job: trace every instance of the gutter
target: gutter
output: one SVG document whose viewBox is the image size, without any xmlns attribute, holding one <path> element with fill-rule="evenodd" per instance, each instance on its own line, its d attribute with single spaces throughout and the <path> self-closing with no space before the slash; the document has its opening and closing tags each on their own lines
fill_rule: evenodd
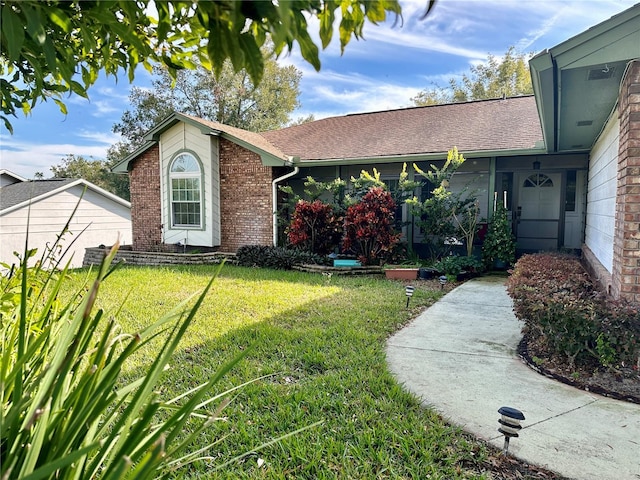
<svg viewBox="0 0 640 480">
<path fill-rule="evenodd" d="M 300 160 L 296 162 L 300 166 L 305 167 L 328 166 L 339 166 L 369 164 L 406 163 L 424 161 L 433 161 L 444 160 L 447 156 L 447 151 L 442 152 L 417 154 L 411 154 L 389 155 L 373 157 L 336 158 L 322 159 Z M 545 148 L 535 146 L 531 148 L 496 150 L 459 151 L 468 159 L 473 158 L 484 158 L 519 155 L 537 155 L 547 153 Z"/>
<path fill-rule="evenodd" d="M 277 246 L 278 234 L 278 215 L 277 206 L 278 208 L 277 199 L 277 184 L 299 173 L 300 168 L 295 165 L 294 170 L 282 176 L 277 178 L 272 181 L 272 190 L 273 212 L 273 246 Z"/>
</svg>

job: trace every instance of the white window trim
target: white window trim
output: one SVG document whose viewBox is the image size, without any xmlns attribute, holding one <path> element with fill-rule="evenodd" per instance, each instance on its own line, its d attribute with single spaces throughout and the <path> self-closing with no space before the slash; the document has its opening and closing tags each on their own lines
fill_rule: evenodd
<svg viewBox="0 0 640 480">
<path fill-rule="evenodd" d="M 181 151 L 169 162 L 168 171 L 169 211 L 171 229 L 187 229 L 200 230 L 204 228 L 204 218 L 203 199 L 204 195 L 203 188 L 203 173 L 201 164 L 196 155 L 188 151 Z M 173 194 L 174 194 L 172 179 L 192 179 L 197 177 L 199 186 L 199 224 L 178 224 L 174 223 L 174 203 L 185 203 L 183 202 L 174 202 Z M 198 172 L 172 172 L 173 166 L 177 159 L 184 155 L 188 155 L 194 159 L 198 167 Z"/>
</svg>

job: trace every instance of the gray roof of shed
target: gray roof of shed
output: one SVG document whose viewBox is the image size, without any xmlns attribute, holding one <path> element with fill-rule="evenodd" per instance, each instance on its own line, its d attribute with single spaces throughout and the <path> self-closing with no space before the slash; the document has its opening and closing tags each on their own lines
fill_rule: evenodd
<svg viewBox="0 0 640 480">
<path fill-rule="evenodd" d="M 75 181 L 75 179 L 61 178 L 55 178 L 57 179 L 27 181 L 8 185 L 0 188 L 0 211 L 39 197 Z"/>
</svg>

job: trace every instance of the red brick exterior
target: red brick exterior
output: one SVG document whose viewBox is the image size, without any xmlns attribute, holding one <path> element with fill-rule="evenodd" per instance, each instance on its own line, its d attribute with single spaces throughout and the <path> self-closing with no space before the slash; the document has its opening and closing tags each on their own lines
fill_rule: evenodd
<svg viewBox="0 0 640 480">
<path fill-rule="evenodd" d="M 272 191 L 273 169 L 262 165 L 260 156 L 226 139 L 220 139 L 220 179 L 221 243 L 219 250 L 227 252 L 234 252 L 241 246 L 250 244 L 271 245 L 273 241 L 272 232 Z M 152 147 L 135 160 L 130 174 L 132 217 L 133 249 L 140 251 L 154 251 L 163 250 L 162 239 L 162 224 L 159 146 Z"/>
<path fill-rule="evenodd" d="M 227 252 L 234 252 L 242 245 L 271 245 L 273 241 L 272 232 L 273 213 L 272 194 L 273 169 L 262 165 L 259 155 L 227 140 L 220 138 L 220 157 L 221 243 L 220 250 Z"/>
<path fill-rule="evenodd" d="M 640 61 L 635 61 L 630 67 L 623 82 L 619 102 L 620 134 L 618 160 L 617 193 L 612 282 L 612 295 L 616 298 L 623 297 L 640 303 Z"/>
<path fill-rule="evenodd" d="M 130 183 L 130 188 L 133 248 L 140 251 L 150 251 L 157 250 L 162 242 L 161 188 L 160 183 L 160 168 L 159 149 L 158 145 L 154 145 L 138 157 L 133 163 L 132 169 L 129 173 Z"/>
</svg>

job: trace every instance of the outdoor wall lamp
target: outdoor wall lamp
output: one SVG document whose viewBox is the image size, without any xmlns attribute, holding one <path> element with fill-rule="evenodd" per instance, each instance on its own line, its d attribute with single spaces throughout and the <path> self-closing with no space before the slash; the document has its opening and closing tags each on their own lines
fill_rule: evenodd
<svg viewBox="0 0 640 480">
<path fill-rule="evenodd" d="M 522 427 L 519 422 L 526 419 L 525 418 L 522 412 L 514 408 L 502 406 L 497 412 L 501 414 L 501 418 L 498 420 L 501 425 L 501 427 L 497 430 L 505 436 L 505 440 L 503 448 L 503 452 L 507 455 L 510 438 L 519 436 L 518 432 Z"/>
<path fill-rule="evenodd" d="M 410 299 L 412 296 L 416 287 L 409 285 L 405 287 L 405 292 L 407 297 L 407 301 L 406 308 L 408 308 Z"/>
<path fill-rule="evenodd" d="M 533 162 L 533 169 L 536 170 L 540 170 L 541 166 L 541 162 L 536 160 L 536 161 Z"/>
<path fill-rule="evenodd" d="M 446 275 L 443 275 L 439 277 L 439 281 L 441 286 L 441 290 L 442 290 L 447 282 L 447 278 Z"/>
</svg>

